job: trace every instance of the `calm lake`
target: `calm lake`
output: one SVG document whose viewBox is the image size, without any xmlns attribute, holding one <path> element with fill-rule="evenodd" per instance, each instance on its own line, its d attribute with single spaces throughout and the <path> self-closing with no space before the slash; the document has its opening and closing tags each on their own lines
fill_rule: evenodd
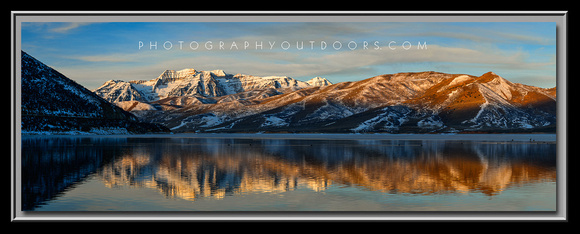
<svg viewBox="0 0 580 234">
<path fill-rule="evenodd" d="M 172 135 L 120 136 L 22 136 L 22 179 L 22 210 L 27 211 L 556 211 L 556 134 L 411 135 L 299 134 L 177 134 Z"/>
</svg>

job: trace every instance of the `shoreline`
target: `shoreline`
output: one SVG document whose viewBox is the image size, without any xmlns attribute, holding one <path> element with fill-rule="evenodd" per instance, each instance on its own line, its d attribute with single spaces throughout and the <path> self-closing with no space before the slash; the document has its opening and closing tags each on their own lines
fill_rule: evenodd
<svg viewBox="0 0 580 234">
<path fill-rule="evenodd" d="M 315 140 L 441 140 L 464 141 L 489 141 L 493 142 L 504 141 L 531 142 L 557 142 L 557 133 L 526 133 L 476 134 L 362 134 L 346 133 L 342 134 L 338 133 L 329 134 L 325 133 L 235 133 L 179 133 L 177 134 L 126 134 L 118 135 L 36 135 L 22 134 L 20 138 L 49 138 L 53 137 L 72 138 L 222 138 L 245 139 L 289 139 L 306 140 L 310 139 Z"/>
</svg>

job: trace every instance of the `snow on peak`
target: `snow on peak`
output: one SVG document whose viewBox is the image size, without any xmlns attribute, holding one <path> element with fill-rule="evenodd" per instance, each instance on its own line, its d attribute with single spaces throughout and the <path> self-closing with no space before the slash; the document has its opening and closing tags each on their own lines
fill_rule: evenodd
<svg viewBox="0 0 580 234">
<path fill-rule="evenodd" d="M 196 71 L 196 69 L 192 68 L 188 68 L 184 69 L 177 71 L 179 73 L 195 73 Z"/>
<path fill-rule="evenodd" d="M 116 85 L 125 83 L 127 83 L 121 80 L 108 80 L 102 85 L 94 90 L 90 90 L 93 92 L 98 91 L 96 90 L 106 89 L 104 88 L 109 89 L 112 87 L 116 86 Z"/>
<path fill-rule="evenodd" d="M 208 71 L 203 71 L 197 70 L 193 68 L 185 68 L 187 69 L 177 70 L 179 71 L 171 70 L 166 70 L 156 79 L 172 79 L 189 78 L 197 76 L 198 74 L 202 74 L 205 76 L 211 76 L 222 77 L 227 76 L 227 72 L 226 74 L 224 70 L 219 69 Z"/>
<path fill-rule="evenodd" d="M 189 69 L 183 69 L 178 71 L 172 70 L 165 70 L 162 74 L 157 77 L 157 80 L 162 79 L 160 80 L 168 79 L 183 78 L 190 77 L 196 74 L 197 72 L 196 70 L 192 68 L 187 68 Z"/>
<path fill-rule="evenodd" d="M 129 82 L 115 81 L 110 81 L 94 91 L 103 97 L 110 96 L 107 100 L 118 100 L 117 97 L 124 96 L 140 95 L 143 99 L 135 98 L 123 98 L 124 101 L 129 100 L 138 100 L 153 101 L 168 97 L 179 96 L 186 96 L 199 95 L 213 97 L 228 95 L 250 90 L 272 88 L 276 89 L 281 88 L 304 88 L 312 85 L 305 82 L 299 81 L 287 76 L 261 76 L 244 75 L 240 74 L 236 75 L 228 74 L 223 70 L 219 69 L 208 71 L 203 71 L 189 68 L 176 71 L 174 70 L 165 70 L 156 78 L 148 81 L 142 80 L 134 80 Z M 322 86 L 332 84 L 323 78 L 317 78 L 318 82 L 317 86 Z"/>
<path fill-rule="evenodd" d="M 450 82 L 448 86 L 451 87 L 469 80 L 472 79 L 470 76 L 466 75 L 462 75 L 458 76 L 454 78 L 453 78 L 452 82 Z"/>
<path fill-rule="evenodd" d="M 109 80 L 105 82 L 102 86 L 111 85 L 113 85 L 119 82 L 122 82 L 119 80 Z"/>
<path fill-rule="evenodd" d="M 186 69 L 183 69 L 176 72 L 177 77 L 175 78 L 182 78 L 194 76 L 197 72 L 196 69 L 190 68 Z"/>
<path fill-rule="evenodd" d="M 307 83 L 312 86 L 328 86 L 333 84 L 325 78 L 319 77 L 315 77 L 306 82 Z"/>
<path fill-rule="evenodd" d="M 224 70 L 218 69 L 219 70 L 215 70 L 209 71 L 216 76 L 221 77 L 226 76 L 226 74 Z"/>
</svg>

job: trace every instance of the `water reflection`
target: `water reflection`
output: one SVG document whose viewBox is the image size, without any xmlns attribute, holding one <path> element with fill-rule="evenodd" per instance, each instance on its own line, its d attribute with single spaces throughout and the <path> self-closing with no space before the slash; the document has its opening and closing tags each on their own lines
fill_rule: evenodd
<svg viewBox="0 0 580 234">
<path fill-rule="evenodd" d="M 123 155 L 127 154 L 125 150 L 133 151 L 132 150 L 122 146 L 127 140 L 123 138 L 85 138 L 52 137 L 48 138 L 22 138 L 22 155 L 21 160 L 22 172 L 21 176 L 22 196 L 22 210 L 30 210 L 59 195 L 64 191 L 80 181 L 90 174 L 95 172 L 101 168 L 117 155 Z"/>
<path fill-rule="evenodd" d="M 109 188 L 140 187 L 154 188 L 168 198 L 179 198 L 192 201 L 209 197 L 219 199 L 230 195 L 285 192 L 301 188 L 308 188 L 316 192 L 325 190 L 333 185 L 355 187 L 365 190 L 396 194 L 482 193 L 491 196 L 497 195 L 509 187 L 530 183 L 556 180 L 556 144 L 530 144 L 526 142 L 495 142 L 395 140 L 329 140 L 243 139 L 160 138 L 33 138 L 23 140 L 23 183 L 23 210 L 29 210 L 59 195 L 90 174 L 96 175 Z"/>
</svg>

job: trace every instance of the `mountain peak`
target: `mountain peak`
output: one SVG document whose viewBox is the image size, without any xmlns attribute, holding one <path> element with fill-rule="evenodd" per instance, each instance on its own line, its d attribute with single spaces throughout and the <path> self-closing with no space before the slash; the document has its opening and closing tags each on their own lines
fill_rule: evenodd
<svg viewBox="0 0 580 234">
<path fill-rule="evenodd" d="M 192 68 L 185 68 L 187 69 L 183 69 L 176 72 L 187 73 L 195 73 L 196 71 L 196 69 Z"/>
<path fill-rule="evenodd" d="M 115 80 L 111 79 L 111 80 L 106 81 L 102 86 L 108 85 L 115 84 L 121 81 L 119 80 Z"/>
<path fill-rule="evenodd" d="M 306 82 L 307 83 L 312 86 L 328 86 L 333 84 L 328 80 L 325 78 L 319 77 L 315 77 Z"/>
<path fill-rule="evenodd" d="M 209 71 L 213 74 L 219 77 L 222 77 L 227 75 L 224 70 L 218 69 L 216 70 Z"/>
<path fill-rule="evenodd" d="M 192 68 L 187 68 L 189 69 L 183 69 L 178 71 L 172 70 L 166 70 L 157 77 L 156 79 L 161 80 L 168 79 L 183 78 L 195 75 L 197 72 L 197 70 Z"/>
<path fill-rule="evenodd" d="M 498 77 L 500 76 L 495 73 L 491 71 L 490 71 L 486 73 L 485 73 L 479 77 L 492 78 L 490 77 L 496 78 L 494 77 Z"/>
</svg>

